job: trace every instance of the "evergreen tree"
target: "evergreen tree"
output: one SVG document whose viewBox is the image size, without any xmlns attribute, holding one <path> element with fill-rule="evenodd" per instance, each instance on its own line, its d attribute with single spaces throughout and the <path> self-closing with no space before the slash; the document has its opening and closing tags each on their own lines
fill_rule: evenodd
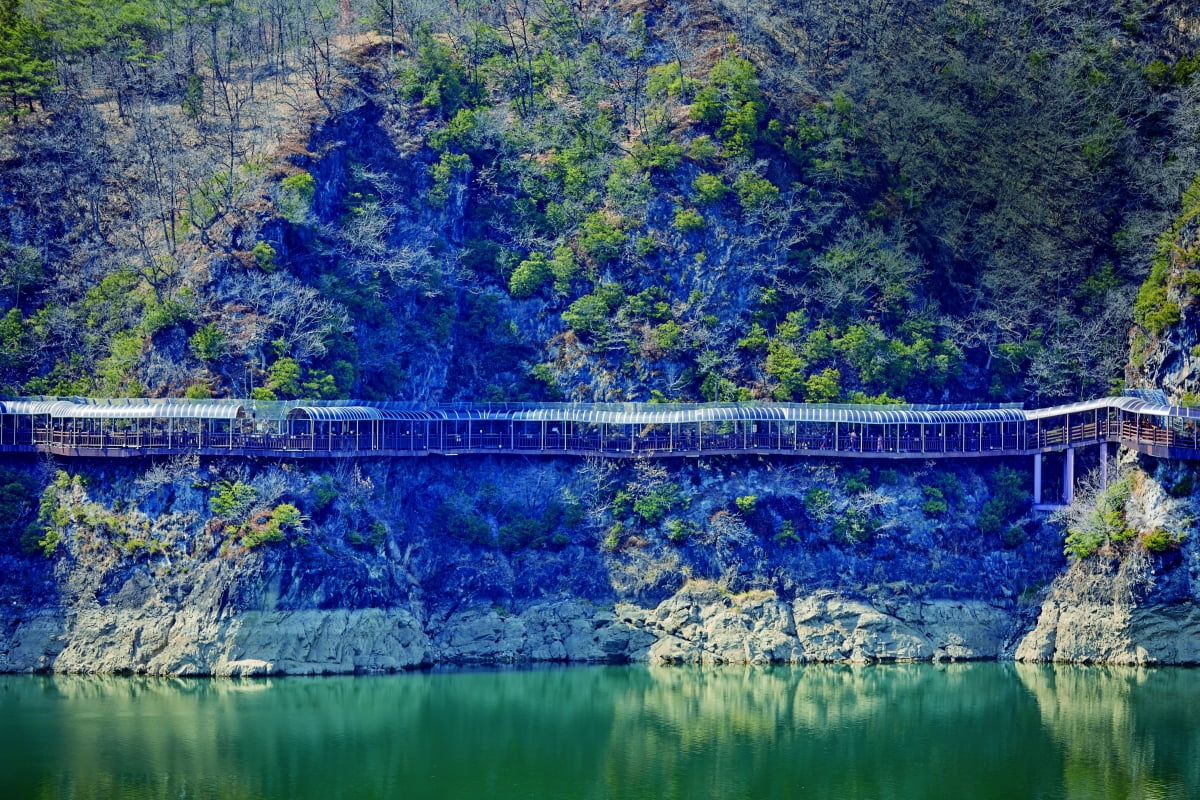
<svg viewBox="0 0 1200 800">
<path fill-rule="evenodd" d="M 54 84 L 52 62 L 41 57 L 41 47 L 44 40 L 44 31 L 33 21 L 22 14 L 18 0 L 0 0 L 0 101 L 9 107 L 14 124 L 20 114 L 34 111 L 34 100 Z"/>
</svg>

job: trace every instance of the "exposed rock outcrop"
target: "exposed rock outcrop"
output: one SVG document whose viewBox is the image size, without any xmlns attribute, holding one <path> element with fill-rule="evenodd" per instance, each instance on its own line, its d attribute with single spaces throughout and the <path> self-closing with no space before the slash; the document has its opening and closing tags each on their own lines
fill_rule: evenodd
<svg viewBox="0 0 1200 800">
<path fill-rule="evenodd" d="M 648 653 L 650 661 L 664 663 L 770 663 L 910 661 L 996 658 L 1012 626 L 1012 612 L 978 601 L 908 601 L 883 607 L 825 591 L 785 601 L 768 591 L 733 596 L 721 592 L 713 584 L 691 584 L 645 616 L 644 627 L 655 631 L 657 640 Z"/>
<path fill-rule="evenodd" d="M 1050 599 L 1044 606 L 1035 629 L 1022 639 L 1015 652 L 1018 661 L 1048 661 L 1129 665 L 1183 665 L 1200 663 L 1200 607 L 1193 603 L 1174 605 L 1148 604 L 1139 606 L 1097 603 L 1062 604 Z"/>
<path fill-rule="evenodd" d="M 1142 290 L 1143 303 L 1157 297 L 1157 308 L 1166 309 L 1164 321 L 1170 321 L 1158 330 L 1148 321 L 1149 329 L 1134 326 L 1131 336 L 1131 359 L 1127 367 L 1126 381 L 1132 386 L 1150 389 L 1162 389 L 1172 403 L 1192 402 L 1200 388 L 1200 353 L 1194 347 L 1200 340 L 1200 308 L 1191 282 L 1200 241 L 1200 219 L 1193 218 L 1181 224 L 1170 245 L 1162 256 L 1163 261 L 1147 281 Z"/>
<path fill-rule="evenodd" d="M 1200 664 L 1200 603 L 1196 602 L 1200 563 L 1200 547 L 1187 540 L 1180 551 L 1163 557 L 1137 552 L 1109 561 L 1099 558 L 1075 564 L 1053 583 L 1033 629 L 1021 638 L 1013 652 L 1015 660 L 1140 665 L 1181 665 Z"/>
<path fill-rule="evenodd" d="M 189 610 L 157 615 L 144 609 L 106 609 L 98 606 L 78 612 L 64 623 L 60 615 L 44 610 L 17 626 L 0 645 L 0 671 L 38 671 L 237 676 L 272 674 L 333 674 L 372 671 L 397 671 L 427 663 L 427 638 L 410 613 L 400 609 L 316 610 L 238 613 L 224 618 L 214 618 Z"/>
<path fill-rule="evenodd" d="M 534 604 L 514 613 L 495 608 L 467 608 L 426 626 L 404 609 L 239 611 L 225 615 L 204 614 L 194 609 L 172 611 L 151 605 L 120 608 L 92 605 L 67 616 L 45 609 L 14 625 L 0 640 L 0 671 L 121 672 L 160 675 L 249 676 L 271 674 L 322 674 L 402 670 L 435 663 L 472 664 L 548 662 L 755 663 L 858 662 L 986 659 L 998 657 L 1013 629 L 1011 611 L 979 601 L 912 601 L 881 607 L 826 591 L 785 601 L 769 590 L 733 595 L 708 582 L 695 580 L 653 609 L 622 603 L 609 608 L 572 598 Z"/>
</svg>

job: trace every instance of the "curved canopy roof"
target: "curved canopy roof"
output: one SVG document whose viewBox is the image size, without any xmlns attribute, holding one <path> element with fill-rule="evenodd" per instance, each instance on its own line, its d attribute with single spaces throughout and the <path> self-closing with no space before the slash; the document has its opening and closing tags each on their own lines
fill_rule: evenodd
<svg viewBox="0 0 1200 800">
<path fill-rule="evenodd" d="M 1200 408 L 1193 408 L 1174 406 L 1165 403 L 1153 402 L 1140 396 L 1121 396 L 1100 398 L 1066 405 L 1027 410 L 1023 414 L 1031 420 L 1060 416 L 1067 414 L 1093 411 L 1103 409 L 1112 409 L 1144 415 L 1188 419 L 1200 419 Z"/>
<path fill-rule="evenodd" d="M 235 419 L 246 415 L 244 404 L 237 401 L 215 401 L 211 402 L 121 399 L 97 402 L 58 401 L 51 404 L 47 412 L 28 412 L 33 413 L 47 413 L 54 418 L 81 419 Z"/>
<path fill-rule="evenodd" d="M 565 421 L 588 424 L 627 424 L 642 425 L 737 421 L 788 421 L 822 423 L 838 422 L 872 424 L 930 424 L 1022 421 L 1026 418 L 1018 408 L 956 406 L 945 407 L 796 404 L 546 404 L 500 409 L 473 407 L 442 408 L 425 412 L 435 419 L 495 419 L 521 421 Z"/>
<path fill-rule="evenodd" d="M 58 401 L 48 400 L 7 400 L 0 404 L 0 413 L 14 415 L 47 415 L 51 413 L 51 409 L 56 405 Z"/>
<path fill-rule="evenodd" d="M 168 399 L 68 399 L 22 398 L 0 401 L 0 415 L 45 415 L 61 419 L 239 419 L 251 411 L 260 419 L 310 420 L 323 422 L 388 420 L 427 421 L 459 421 L 570 422 L 583 424 L 650 425 L 746 421 L 781 421 L 810 423 L 907 424 L 970 424 L 1033 421 L 1107 409 L 1179 419 L 1200 419 L 1200 409 L 1176 407 L 1142 397 L 1106 397 L 1060 406 L 1026 410 L 1013 406 L 977 405 L 933 406 L 907 405 L 855 405 L 764 403 L 755 402 L 731 404 L 573 403 L 447 404 L 344 402 L 272 403 L 232 400 L 195 401 Z"/>
<path fill-rule="evenodd" d="M 295 406 L 288 411 L 286 418 L 290 420 L 303 419 L 326 422 L 341 421 L 360 421 L 379 420 L 384 418 L 384 414 L 378 408 L 362 406 Z"/>
</svg>

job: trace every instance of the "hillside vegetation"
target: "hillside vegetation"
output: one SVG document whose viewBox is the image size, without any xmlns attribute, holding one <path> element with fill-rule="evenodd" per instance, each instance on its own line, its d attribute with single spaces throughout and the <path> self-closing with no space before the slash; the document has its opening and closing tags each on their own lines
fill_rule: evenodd
<svg viewBox="0 0 1200 800">
<path fill-rule="evenodd" d="M 420 0 L 218 0 L 3 0 L 0 10 L 0 102 L 6 110 L 0 198 L 0 390 L 23 394 L 294 398 L 877 401 L 1066 400 L 1109 392 L 1121 379 L 1136 291 L 1197 167 L 1197 61 L 1181 3 L 857 1 L 837 4 L 724 2 L 471 2 L 450 7 Z M 1162 321 L 1139 311 L 1140 331 Z"/>
</svg>

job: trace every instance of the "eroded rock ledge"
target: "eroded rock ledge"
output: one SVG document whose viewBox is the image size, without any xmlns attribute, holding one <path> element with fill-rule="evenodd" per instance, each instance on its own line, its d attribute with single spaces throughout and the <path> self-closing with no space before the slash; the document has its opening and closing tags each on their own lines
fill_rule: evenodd
<svg viewBox="0 0 1200 800">
<path fill-rule="evenodd" d="M 787 600 L 770 591 L 730 595 L 709 582 L 692 582 L 654 609 L 628 604 L 604 607 L 574 598 L 542 603 L 511 613 L 495 608 L 470 608 L 424 624 L 405 609 L 248 611 L 213 616 L 187 610 L 169 614 L 148 606 L 139 609 L 85 608 L 66 617 L 47 610 L 11 623 L 0 639 L 0 671 L 121 672 L 160 675 L 324 674 L 402 670 L 433 664 L 484 664 L 529 662 L 770 663 L 911 661 L 1001 658 L 1014 629 L 1012 611 L 978 601 L 905 601 L 882 607 L 827 591 Z"/>
</svg>

